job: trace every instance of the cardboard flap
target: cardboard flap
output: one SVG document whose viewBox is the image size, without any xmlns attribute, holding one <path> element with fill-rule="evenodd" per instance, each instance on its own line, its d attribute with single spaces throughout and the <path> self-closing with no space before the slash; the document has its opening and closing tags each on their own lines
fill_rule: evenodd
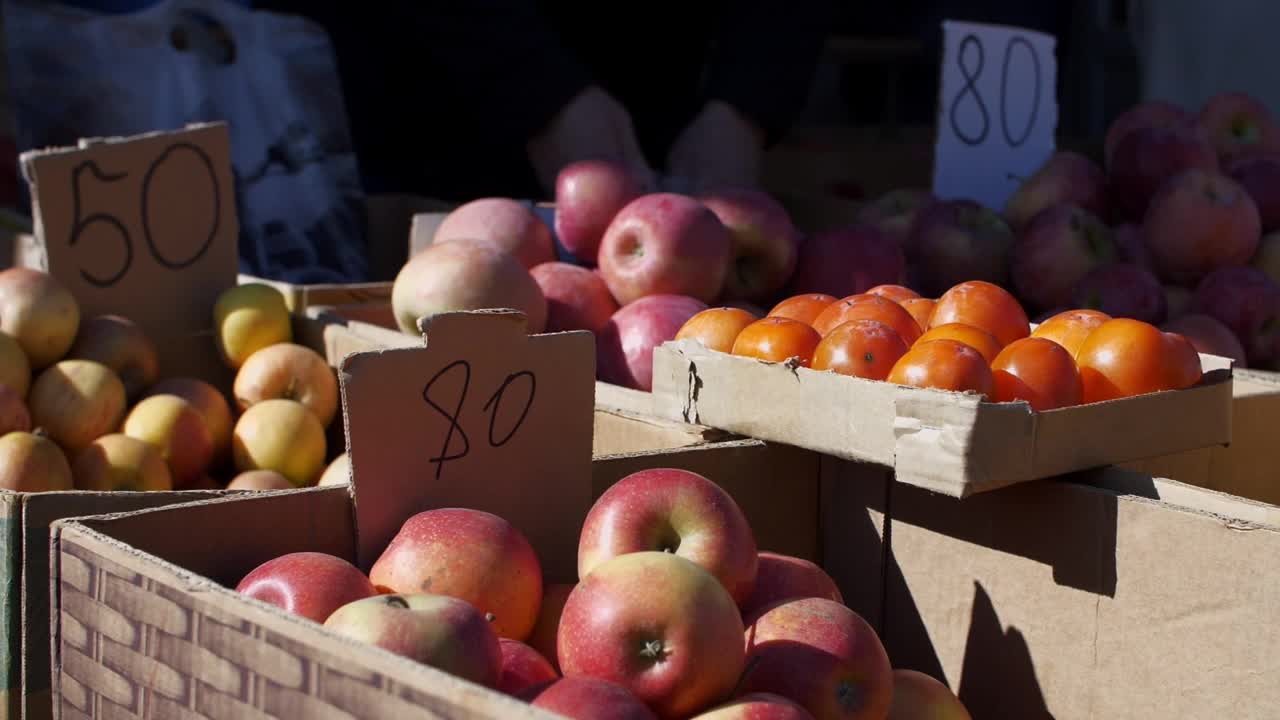
<svg viewBox="0 0 1280 720">
<path fill-rule="evenodd" d="M 425 335 L 425 346 L 357 352 L 341 361 L 340 380 L 356 509 L 360 566 L 369 568 L 409 516 L 432 507 L 469 507 L 496 513 L 515 524 L 539 550 L 547 578 L 575 579 L 577 532 L 566 532 L 565 522 L 580 522 L 591 505 L 592 432 L 595 361 L 593 336 L 585 331 L 527 336 L 525 315 L 513 310 L 444 313 L 420 321 Z"/>
<path fill-rule="evenodd" d="M 82 139 L 78 148 L 56 148 L 22 153 L 21 164 L 31 189 L 35 234 L 41 249 L 29 263 L 52 274 L 67 286 L 79 303 L 82 318 L 111 313 L 123 315 L 139 323 L 159 348 L 162 374 L 215 377 L 217 358 L 207 344 L 171 342 L 211 331 L 213 306 L 219 294 L 237 282 L 239 230 L 227 124 L 214 123 L 123 138 Z"/>
</svg>

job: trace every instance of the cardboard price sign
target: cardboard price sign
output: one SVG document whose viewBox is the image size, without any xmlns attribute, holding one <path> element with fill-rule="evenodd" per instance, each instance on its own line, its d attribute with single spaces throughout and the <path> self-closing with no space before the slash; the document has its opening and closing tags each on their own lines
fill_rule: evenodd
<svg viewBox="0 0 1280 720">
<path fill-rule="evenodd" d="M 353 353 L 341 362 L 340 383 L 356 504 L 360 567 L 369 568 L 405 521 L 416 512 L 436 507 L 467 507 L 498 514 L 518 527 L 537 549 L 551 549 L 540 557 L 548 577 L 576 578 L 577 527 L 590 506 L 595 363 L 593 336 L 585 331 L 528 336 L 525 315 L 512 310 L 444 313 L 421 320 L 426 346 Z"/>
<path fill-rule="evenodd" d="M 1018 28 L 953 21 L 943 21 L 944 40 L 933 179 L 933 192 L 943 199 L 971 198 L 999 212 L 1024 180 L 1036 171 L 1054 152 L 1057 121 L 1055 39 L 1050 35 Z"/>
<path fill-rule="evenodd" d="M 31 151 L 21 155 L 22 167 L 31 188 L 35 233 L 42 250 L 37 264 L 66 284 L 81 306 L 82 317 L 118 313 L 137 321 L 162 350 L 162 371 L 185 369 L 164 367 L 168 342 L 210 330 L 213 306 L 219 293 L 236 284 L 238 268 L 238 224 L 228 131 L 224 122 L 125 138 L 82 140 L 79 147 Z"/>
</svg>

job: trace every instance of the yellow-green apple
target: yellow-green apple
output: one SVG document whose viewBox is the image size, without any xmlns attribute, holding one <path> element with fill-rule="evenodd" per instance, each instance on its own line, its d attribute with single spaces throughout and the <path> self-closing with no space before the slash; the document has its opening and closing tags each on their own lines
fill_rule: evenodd
<svg viewBox="0 0 1280 720">
<path fill-rule="evenodd" d="M 905 254 L 912 254 L 909 245 L 913 225 L 920 211 L 938 200 L 929 190 L 914 188 L 902 188 L 889 191 L 863 206 L 856 216 L 858 223 L 874 225 L 896 241 L 903 249 Z"/>
<path fill-rule="evenodd" d="M 126 394 L 129 399 L 134 399 L 158 378 L 159 370 L 159 360 L 157 348 L 140 326 L 130 319 L 117 315 L 101 315 L 86 319 L 80 324 L 76 339 L 67 354 L 67 358 L 93 360 L 110 368 L 124 383 Z"/>
<path fill-rule="evenodd" d="M 1116 145 L 1110 167 L 1110 184 L 1111 198 L 1122 219 L 1134 220 L 1143 219 L 1151 198 L 1168 179 L 1187 170 L 1196 169 L 1217 171 L 1219 167 L 1218 159 L 1202 128 L 1193 122 L 1165 127 L 1143 127 L 1129 132 Z"/>
<path fill-rule="evenodd" d="M 344 452 L 335 457 L 324 470 L 317 484 L 319 486 L 344 485 L 349 484 L 350 476 L 350 469 L 349 456 Z"/>
<path fill-rule="evenodd" d="M 32 429 L 30 412 L 21 396 L 7 385 L 0 384 L 0 437 L 10 432 L 28 432 Z"/>
<path fill-rule="evenodd" d="M 273 470 L 259 469 L 261 470 L 251 470 L 239 473 L 227 484 L 226 489 L 231 490 L 280 490 L 293 489 L 294 485 L 283 475 Z"/>
<path fill-rule="evenodd" d="M 1199 353 L 1215 355 L 1233 359 L 1236 367 L 1247 367 L 1246 355 L 1242 344 L 1232 331 L 1219 321 L 1211 316 L 1199 313 L 1191 313 L 1170 320 L 1161 327 L 1163 331 L 1178 333 L 1187 339 Z"/>
<path fill-rule="evenodd" d="M 684 295 L 709 303 L 720 295 L 724 287 L 732 250 L 732 234 L 709 208 L 691 197 L 670 193 L 651 193 L 637 198 L 622 208 L 611 222 L 602 241 L 598 258 L 600 272 L 614 298 L 624 306 L 646 296 L 665 294 Z"/>
<path fill-rule="evenodd" d="M 1070 305 L 1075 308 L 1097 310 L 1116 318 L 1131 318 L 1154 324 L 1162 323 L 1167 316 L 1167 300 L 1165 290 L 1152 272 L 1134 264 L 1118 263 L 1097 268 L 1084 277 L 1073 290 Z"/>
<path fill-rule="evenodd" d="M 286 399 L 298 401 L 310 410 L 325 428 L 332 422 L 338 407 L 338 388 L 336 374 L 324 357 L 311 348 L 293 343 L 279 343 L 259 350 L 249 357 L 236 374 L 232 391 L 240 412 L 259 402 L 270 399 Z"/>
<path fill-rule="evenodd" d="M 638 178 L 620 163 L 602 159 L 588 159 L 571 163 L 560 170 L 557 176 L 555 191 L 556 210 L 554 222 L 557 236 L 562 246 L 576 259 L 590 265 L 596 264 L 601 242 L 608 225 L 622 208 L 646 191 Z"/>
<path fill-rule="evenodd" d="M 1170 178 L 1152 198 L 1143 221 L 1144 238 L 1156 269 L 1162 277 L 1174 283 L 1193 286 L 1207 273 L 1220 267 L 1247 264 L 1254 256 L 1261 233 L 1260 218 L 1256 204 L 1242 186 L 1231 178 L 1217 172 L 1192 169 Z"/>
<path fill-rule="evenodd" d="M 74 342 L 80 324 L 80 311 L 76 300 L 63 284 L 50 274 L 27 268 L 15 267 L 0 271 L 0 331 L 10 336 L 20 344 L 32 371 L 39 371 L 63 358 Z"/>
<path fill-rule="evenodd" d="M 350 603 L 377 595 L 377 591 L 367 577 L 349 561 L 327 553 L 305 551 L 290 553 L 273 558 L 259 565 L 243 577 L 235 588 L 237 592 L 278 607 L 290 613 L 322 623 L 336 610 Z"/>
<path fill-rule="evenodd" d="M 1264 234 L 1260 239 L 1258 248 L 1250 264 L 1268 275 L 1274 281 L 1280 284 L 1280 231 Z"/>
<path fill-rule="evenodd" d="M 290 316 L 284 296 L 277 289 L 262 283 L 247 283 L 224 290 L 216 300 L 213 314 L 216 345 L 223 360 L 231 369 L 238 369 L 254 352 L 273 344 L 292 341 L 292 328 Z"/>
<path fill-rule="evenodd" d="M 28 392 L 31 380 L 31 367 L 19 342 L 4 332 L 0 332 L 0 385 L 7 386 L 16 393 L 20 399 L 25 399 Z"/>
<path fill-rule="evenodd" d="M 1229 158 L 1247 152 L 1280 150 L 1280 128 L 1270 110 L 1258 99 L 1244 92 L 1226 91 L 1210 97 L 1201 108 L 1198 120 L 1205 129 L 1217 153 L 1223 158 Z"/>
<path fill-rule="evenodd" d="M 1055 206 L 1074 205 L 1104 219 L 1108 215 L 1106 174 L 1094 161 L 1084 155 L 1068 150 L 1058 150 L 1039 169 L 1023 182 L 1006 203 L 1004 216 L 1014 231 L 1020 231 L 1043 211 Z"/>
<path fill-rule="evenodd" d="M 921 213 L 914 227 L 912 244 L 920 277 L 921 291 L 935 296 L 962 282 L 978 279 L 1003 286 L 1007 282 L 1009 258 L 1016 238 L 1011 228 L 999 214 L 971 200 L 959 199 L 936 202 Z"/>
<path fill-rule="evenodd" d="M 1262 232 L 1269 232 L 1280 229 L 1280 152 L 1251 156 L 1244 156 L 1231 161 L 1226 167 L 1227 174 L 1240 184 L 1250 196 L 1258 210 Z"/>
<path fill-rule="evenodd" d="M 418 320 L 423 317 L 446 312 L 510 307 L 526 314 L 529 332 L 535 334 L 544 331 L 547 314 L 547 301 L 525 265 L 493 242 L 463 238 L 431 245 L 414 255 L 401 269 L 394 280 L 391 301 L 397 324 L 404 333 L 418 334 Z"/>
<path fill-rule="evenodd" d="M 1109 126 L 1104 139 L 1104 159 L 1107 169 L 1111 167 L 1113 154 L 1120 141 L 1131 132 L 1143 128 L 1164 128 L 1188 124 L 1193 118 L 1183 108 L 1170 102 L 1156 100 L 1137 103 L 1116 117 Z"/>
<path fill-rule="evenodd" d="M 126 416 L 122 428 L 124 434 L 158 446 L 168 466 L 175 489 L 191 489 L 206 471 L 212 461 L 214 448 L 212 436 L 203 417 L 193 404 L 176 395 L 158 394 L 142 399 Z"/>
<path fill-rule="evenodd" d="M 214 457 L 216 461 L 230 452 L 233 419 L 229 403 L 223 393 L 209 383 L 198 379 L 185 377 L 164 378 L 149 388 L 144 397 L 161 394 L 174 395 L 186 400 L 193 405 L 203 418 L 210 432 L 214 446 Z"/>
<path fill-rule="evenodd" d="M 499 636 L 523 641 L 528 638 L 537 618 L 543 591 L 541 567 L 537 555 L 525 536 L 510 522 L 492 513 L 462 508 L 441 508 L 417 513 L 405 522 L 370 570 L 370 578 L 382 592 L 427 592 L 459 598 L 492 615 L 494 632 Z"/>
<path fill-rule="evenodd" d="M 873 629 L 861 616 L 842 604 L 825 598 L 805 598 L 786 601 L 769 607 L 748 622 L 746 632 L 747 661 L 740 688 L 741 692 L 771 692 L 801 703 L 818 720 L 867 720 L 884 718 L 890 706 L 893 689 L 892 669 L 884 647 Z"/>
<path fill-rule="evenodd" d="M 534 706 L 574 720 L 657 720 L 657 716 L 631 691 L 619 684 L 595 677 L 579 676 L 557 679 L 531 687 L 520 694 L 520 698 L 529 702 Z"/>
<path fill-rule="evenodd" d="M 469 201 L 450 212 L 437 227 L 432 243 L 437 244 L 459 239 L 488 241 L 513 257 L 527 269 L 555 259 L 555 250 L 550 229 L 527 205 L 510 198 L 490 197 Z"/>
<path fill-rule="evenodd" d="M 691 720 L 814 720 L 813 715 L 801 705 L 782 696 L 770 693 L 750 693 L 730 701 L 697 716 Z"/>
<path fill-rule="evenodd" d="M 257 403 L 245 410 L 236 423 L 232 435 L 232 454 L 235 468 L 239 472 L 261 469 L 273 470 L 283 475 L 298 488 L 315 485 L 324 468 L 327 449 L 325 431 L 313 413 L 298 401 L 285 399 L 269 399 Z"/>
<path fill-rule="evenodd" d="M 117 429 L 127 407 L 124 386 L 118 376 L 103 364 L 88 360 L 62 360 L 40 372 L 30 388 L 27 400 L 33 425 L 42 429 L 69 454 L 73 455 L 99 437 Z"/>
<path fill-rule="evenodd" d="M 647 391 L 652 389 L 652 365 L 654 348 L 675 338 L 681 327 L 698 312 L 708 309 L 707 304 L 693 297 L 674 295 L 652 295 L 642 298 L 620 308 L 596 337 L 597 373 L 600 380 L 625 387 Z"/>
<path fill-rule="evenodd" d="M 588 330 L 598 335 L 606 325 L 618 306 L 601 276 L 588 268 L 557 261 L 540 264 L 530 271 L 533 278 L 540 288 L 547 301 L 546 332 L 558 332 L 574 330 Z"/>
<path fill-rule="evenodd" d="M 1280 287 L 1268 275 L 1253 267 L 1225 267 L 1207 275 L 1196 288 L 1192 307 L 1194 312 L 1210 315 L 1230 329 L 1243 344 L 1250 368 L 1275 369 L 1280 362 Z"/>
<path fill-rule="evenodd" d="M 843 603 L 842 594 L 832 578 L 817 564 L 802 558 L 764 551 L 759 553 L 756 579 L 750 594 L 740 605 L 744 617 L 750 617 L 763 608 L 783 600 L 804 597 L 821 597 Z"/>
<path fill-rule="evenodd" d="M 73 479 L 70 466 L 63 451 L 51 440 L 38 431 L 33 433 L 16 431 L 0 436 L 0 489 L 18 492 L 43 492 L 73 489 Z"/>
<path fill-rule="evenodd" d="M 356 600 L 338 608 L 324 622 L 324 626 L 340 634 L 381 648 L 487 687 L 494 687 L 500 676 L 502 660 L 498 640 L 484 614 L 465 601 L 442 595 L 422 593 L 406 594 L 383 594 Z"/>
<path fill-rule="evenodd" d="M 699 199 L 730 230 L 732 243 L 731 257 L 722 295 L 725 300 L 770 301 L 786 285 L 794 271 L 798 260 L 799 234 L 786 209 L 767 192 L 745 188 L 729 188 L 701 195 Z"/>
<path fill-rule="evenodd" d="M 946 685 L 929 675 L 909 669 L 895 669 L 893 673 L 893 701 L 887 720 L 971 720 L 971 716 L 961 701 Z"/>
<path fill-rule="evenodd" d="M 539 652 L 559 673 L 557 637 L 560 620 L 565 602 L 575 585 L 570 583 L 549 583 L 544 585 L 544 592 L 536 622 L 527 640 L 528 644 Z"/>
<path fill-rule="evenodd" d="M 1074 287 L 1091 271 L 1116 261 L 1117 251 L 1112 231 L 1095 213 L 1078 206 L 1066 204 L 1048 207 L 1025 225 L 1013 247 L 1010 270 L 1013 285 L 1022 301 L 1041 310 L 1069 304 Z"/>
<path fill-rule="evenodd" d="M 1116 247 L 1116 261 L 1135 265 L 1154 270 L 1154 265 L 1140 225 L 1135 223 L 1123 223 L 1113 228 L 1112 236 Z"/>
<path fill-rule="evenodd" d="M 696 563 L 719 579 L 736 603 L 744 601 L 752 591 L 757 572 L 758 558 L 756 543 L 750 526 L 740 507 L 726 491 L 702 475 L 678 468 L 652 468 L 632 473 L 609 487 L 594 503 L 583 522 L 578 551 L 578 575 L 584 578 L 602 564 L 620 555 L 648 551 L 672 553 Z"/>
<path fill-rule="evenodd" d="M 808 236 L 800 246 L 798 265 L 790 283 L 792 294 L 823 293 L 838 297 L 854 295 L 881 284 L 898 284 L 904 281 L 905 261 L 903 246 L 886 232 L 871 224 L 859 224 L 847 228 L 827 231 Z"/>
<path fill-rule="evenodd" d="M 732 597 L 714 576 L 695 563 L 671 552 L 647 551 L 619 555 L 599 565 L 581 579 L 566 602 L 560 622 L 558 645 L 560 668 L 566 677 L 589 676 L 616 682 L 630 690 L 662 718 L 682 718 L 698 712 L 725 698 L 736 685 L 744 666 L 743 623 Z"/>
<path fill-rule="evenodd" d="M 111 433 L 98 438 L 76 454 L 72 466 L 72 476 L 76 489 L 91 491 L 165 491 L 173 489 L 172 476 L 159 447 L 148 442 L 119 433 Z"/>
<path fill-rule="evenodd" d="M 523 642 L 507 638 L 499 638 L 502 661 L 501 675 L 496 687 L 498 691 L 515 696 L 536 685 L 553 680 L 559 677 L 558 673 L 538 651 Z"/>
</svg>

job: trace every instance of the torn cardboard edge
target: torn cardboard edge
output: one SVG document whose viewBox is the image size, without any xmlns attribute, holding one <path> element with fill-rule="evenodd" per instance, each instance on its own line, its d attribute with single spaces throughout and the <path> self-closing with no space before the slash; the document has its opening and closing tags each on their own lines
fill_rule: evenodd
<svg viewBox="0 0 1280 720">
<path fill-rule="evenodd" d="M 1201 354 L 1205 378 L 1196 387 L 1036 413 L 1024 402 L 990 403 L 975 394 L 907 387 L 714 352 L 691 339 L 662 344 L 654 352 L 654 414 L 695 424 L 702 424 L 769 441 L 787 443 L 854 461 L 869 462 L 895 469 L 896 480 L 960 498 L 1014 484 L 1111 464 L 1226 443 L 1231 440 L 1232 366 L 1229 359 Z M 1154 430 L 1146 430 L 1153 419 L 1165 421 Z"/>
</svg>

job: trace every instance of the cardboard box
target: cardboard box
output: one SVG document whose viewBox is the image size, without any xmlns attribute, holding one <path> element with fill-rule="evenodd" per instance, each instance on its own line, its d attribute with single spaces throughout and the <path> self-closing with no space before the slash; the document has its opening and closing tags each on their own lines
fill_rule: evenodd
<svg viewBox="0 0 1280 720">
<path fill-rule="evenodd" d="M 771 441 L 786 443 L 847 459 L 894 467 L 898 481 L 959 497 L 1083 469 L 1229 442 L 1231 438 L 1231 368 L 1229 359 L 1201 355 L 1206 378 L 1194 388 L 1037 413 L 1025 403 L 988 403 L 976 395 L 906 387 L 711 351 L 692 339 L 665 343 L 654 351 L 653 411 L 657 415 Z"/>
<path fill-rule="evenodd" d="M 548 581 L 573 581 L 580 521 L 596 496 L 623 476 L 645 467 L 683 467 L 705 474 L 731 491 L 752 523 L 760 547 L 817 559 L 825 547 L 840 554 L 844 562 L 833 570 L 852 607 L 879 600 L 880 520 L 843 509 L 841 533 L 825 537 L 818 503 L 838 477 L 822 478 L 822 460 L 812 453 L 746 439 L 590 459 L 591 358 L 589 335 L 583 333 L 525 336 L 523 322 L 505 326 L 509 313 L 462 313 L 432 318 L 426 346 L 366 352 L 347 358 L 341 373 L 354 481 L 351 488 L 323 488 L 191 504 L 175 508 L 59 522 L 53 541 L 57 575 L 54 641 L 58 704 L 63 717 L 134 715 L 198 717 L 399 717 L 427 711 L 443 718 L 552 718 L 509 698 L 369 646 L 344 640 L 311 623 L 230 591 L 241 576 L 265 560 L 292 551 L 319 550 L 350 558 L 366 570 L 402 521 L 421 509 L 448 503 L 499 512 L 522 530 L 538 550 Z M 518 366 L 532 368 L 538 388 L 555 402 L 531 403 L 519 434 L 499 451 L 483 449 L 480 401 L 462 403 L 454 423 L 470 430 L 472 453 L 456 459 L 439 483 L 425 447 L 432 447 L 453 426 L 415 405 L 420 399 L 402 391 L 468 360 L 470 385 L 486 388 Z M 853 527 L 873 541 L 847 547 Z M 468 323 L 485 318 L 485 328 Z"/>
<path fill-rule="evenodd" d="M 237 279 L 239 284 L 259 283 L 269 285 L 281 292 L 291 313 L 301 313 L 314 306 L 350 305 L 365 303 L 390 303 L 392 282 L 353 283 L 349 284 L 314 284 L 302 285 L 267 279 L 241 273 Z"/>
<path fill-rule="evenodd" d="M 921 670 L 949 683 L 976 718 L 1095 720 L 1123 718 L 1225 718 L 1259 720 L 1275 718 L 1280 707 L 1280 663 L 1275 652 L 1280 636 L 1275 619 L 1280 597 L 1280 509 L 1171 481 L 1113 468 L 1011 488 L 961 501 L 889 481 L 890 507 L 882 636 L 895 666 Z"/>
</svg>

